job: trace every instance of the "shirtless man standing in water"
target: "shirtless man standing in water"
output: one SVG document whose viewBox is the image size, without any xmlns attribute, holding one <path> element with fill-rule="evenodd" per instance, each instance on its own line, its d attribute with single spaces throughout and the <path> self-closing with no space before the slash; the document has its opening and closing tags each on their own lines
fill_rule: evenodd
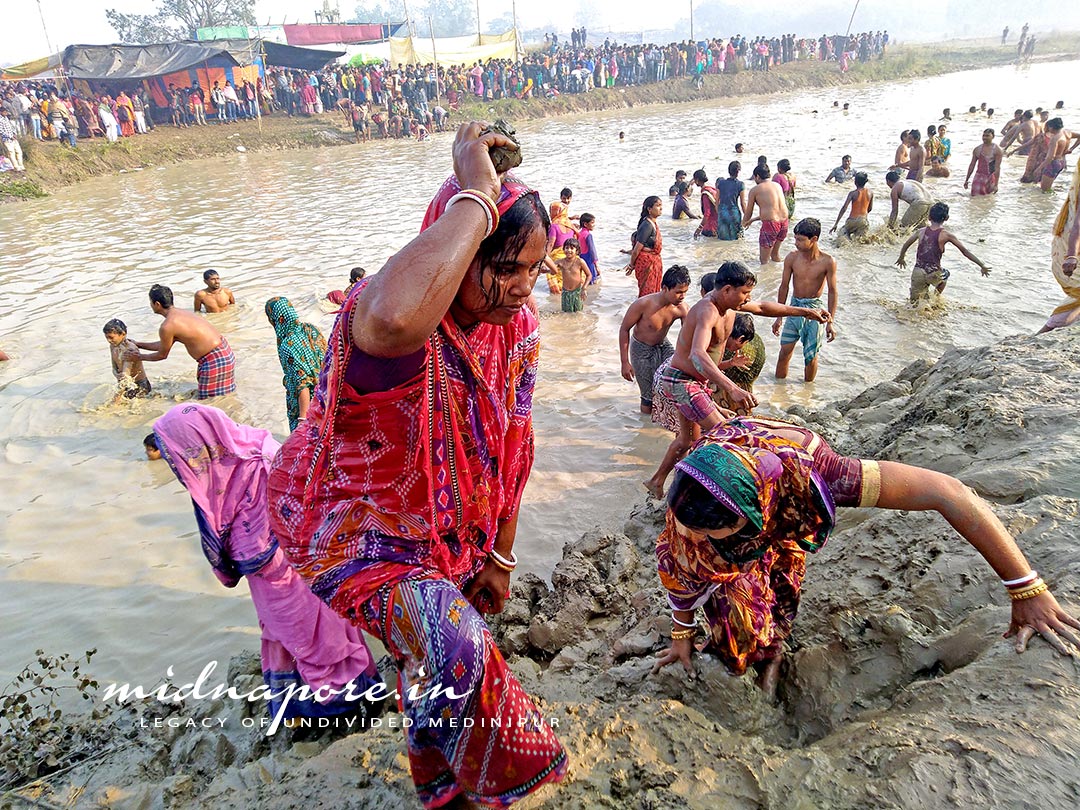
<svg viewBox="0 0 1080 810">
<path fill-rule="evenodd" d="M 225 311 L 228 307 L 235 304 L 235 300 L 233 294 L 229 289 L 222 286 L 218 272 L 214 270 L 208 270 L 204 272 L 203 277 L 206 288 L 195 293 L 193 310 L 198 313 L 203 309 L 209 313 L 217 313 Z"/>
<path fill-rule="evenodd" d="M 1021 123 L 1010 130 L 1008 137 L 1004 139 L 1001 145 L 1007 156 L 1014 154 L 1027 155 L 1030 151 L 1035 139 L 1041 132 L 1041 125 L 1034 120 L 1034 113 L 1030 110 L 1023 112 Z M 1017 145 L 1013 152 L 1008 151 L 1010 146 L 1016 141 Z"/>
<path fill-rule="evenodd" d="M 670 328 L 676 320 L 682 320 L 690 310 L 685 300 L 690 285 L 690 274 L 686 267 L 674 265 L 665 272 L 660 292 L 642 296 L 631 304 L 622 321 L 619 336 L 622 377 L 629 381 L 637 381 L 640 393 L 640 412 L 650 414 L 653 407 L 653 381 L 656 370 L 674 354 L 674 349 L 667 337 Z"/>
<path fill-rule="evenodd" d="M 789 286 L 793 286 L 791 306 L 821 311 L 823 304 L 821 296 L 827 285 L 829 320 L 823 323 L 801 317 L 776 318 L 772 330 L 774 334 L 780 336 L 780 348 L 775 375 L 779 379 L 786 378 L 796 343 L 802 343 L 805 382 L 813 382 L 818 369 L 818 355 L 823 335 L 829 343 L 836 339 L 833 325 L 838 301 L 837 266 L 834 258 L 820 250 L 818 243 L 821 231 L 820 221 L 813 218 L 804 218 L 794 228 L 796 250 L 786 256 L 777 301 L 783 305 L 787 300 Z"/>
<path fill-rule="evenodd" d="M 921 132 L 916 128 L 908 131 L 908 159 L 891 167 L 894 171 L 901 168 L 909 169 L 906 179 L 921 182 L 924 176 L 926 157 L 926 151 L 921 142 Z"/>
<path fill-rule="evenodd" d="M 1049 191 L 1058 175 L 1066 168 L 1066 161 L 1065 156 L 1076 148 L 1076 143 L 1070 147 L 1070 142 L 1075 140 L 1080 142 L 1080 134 L 1075 134 L 1063 128 L 1062 118 L 1056 117 L 1048 121 L 1045 128 L 1045 132 L 1048 137 L 1046 154 L 1040 166 L 1035 170 L 1040 182 L 1040 188 L 1044 191 Z"/>
<path fill-rule="evenodd" d="M 744 229 L 753 221 L 752 213 L 755 205 L 758 209 L 758 218 L 761 223 L 759 238 L 759 263 L 763 266 L 771 261 L 780 262 L 780 248 L 788 233 L 788 208 L 783 189 L 777 182 L 771 180 L 768 166 L 758 164 L 753 171 L 753 177 L 756 185 L 749 191 L 742 224 Z"/>
<path fill-rule="evenodd" d="M 757 281 L 755 274 L 739 261 L 728 261 L 718 269 L 714 288 L 692 307 L 683 322 L 673 357 L 661 369 L 656 396 L 664 396 L 679 412 L 680 431 L 670 445 L 657 471 L 644 485 L 653 497 L 662 498 L 667 476 L 704 430 L 711 429 L 733 413 L 719 409 L 713 398 L 709 382 L 725 391 L 728 401 L 740 408 L 751 409 L 757 405 L 755 397 L 735 384 L 709 355 L 710 349 L 726 345 L 738 311 L 771 317 L 795 316 L 822 322 L 831 320 L 828 312 L 767 301 L 753 302 L 749 300 Z M 725 367 L 749 365 L 750 358 L 740 354 L 721 364 Z M 781 195 L 780 204 L 786 206 Z"/>
<path fill-rule="evenodd" d="M 185 346 L 190 356 L 198 362 L 198 399 L 205 399 L 235 392 L 235 357 L 225 337 L 205 319 L 192 313 L 181 310 L 173 305 L 172 289 L 156 284 L 150 288 L 149 295 L 152 311 L 165 318 L 159 329 L 159 340 L 155 342 L 134 342 L 138 348 L 152 353 L 146 354 L 133 350 L 125 355 L 130 358 L 150 362 L 166 360 L 175 342 Z"/>
</svg>

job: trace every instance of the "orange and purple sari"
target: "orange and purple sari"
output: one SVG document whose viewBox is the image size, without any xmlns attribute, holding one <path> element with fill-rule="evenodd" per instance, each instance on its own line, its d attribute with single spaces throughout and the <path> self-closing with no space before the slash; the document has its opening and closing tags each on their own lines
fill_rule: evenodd
<svg viewBox="0 0 1080 810">
<path fill-rule="evenodd" d="M 399 667 L 399 693 L 417 685 L 423 693 L 438 685 L 465 697 L 430 695 L 404 702 L 403 710 L 413 722 L 406 735 L 412 776 L 424 807 L 442 807 L 461 793 L 480 806 L 505 807 L 564 774 L 568 763 L 562 747 L 502 658 L 482 617 L 461 593 L 482 569 L 502 524 L 515 519 L 533 460 L 532 399 L 539 353 L 538 321 L 525 308 L 506 326 L 479 323 L 465 333 L 448 313 L 422 349 L 413 356 L 380 361 L 364 354 L 351 342 L 349 326 L 363 282 L 353 289 L 331 332 L 326 364 L 306 419 L 281 448 L 270 479 L 271 523 L 282 548 L 318 597 L 385 644 Z M 460 186 L 450 177 L 430 206 L 423 227 L 433 224 Z M 508 177 L 497 207 L 503 213 L 529 189 Z"/>
</svg>

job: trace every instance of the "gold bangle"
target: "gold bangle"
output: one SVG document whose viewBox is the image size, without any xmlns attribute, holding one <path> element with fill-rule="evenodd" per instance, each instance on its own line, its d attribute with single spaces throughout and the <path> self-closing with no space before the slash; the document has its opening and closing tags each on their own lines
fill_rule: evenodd
<svg viewBox="0 0 1080 810">
<path fill-rule="evenodd" d="M 1026 600 L 1041 595 L 1049 590 L 1048 586 L 1044 583 L 1037 588 L 1018 594 L 1009 594 L 1011 600 L 1016 601 Z"/>
<path fill-rule="evenodd" d="M 696 629 L 672 630 L 670 636 L 673 641 L 680 640 L 686 640 L 692 638 L 696 633 Z"/>
<path fill-rule="evenodd" d="M 1007 592 L 1010 596 L 1015 596 L 1024 594 L 1045 584 L 1044 580 L 1040 577 L 1036 577 L 1035 579 L 1018 586 L 1005 587 Z"/>
</svg>

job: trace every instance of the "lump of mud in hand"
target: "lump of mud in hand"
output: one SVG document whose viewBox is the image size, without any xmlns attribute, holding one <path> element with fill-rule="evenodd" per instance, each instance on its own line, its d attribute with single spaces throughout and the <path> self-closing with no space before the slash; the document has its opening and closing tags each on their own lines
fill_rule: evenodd
<svg viewBox="0 0 1080 810">
<path fill-rule="evenodd" d="M 497 132 L 509 140 L 511 144 L 504 146 L 495 146 L 490 148 L 489 151 L 496 173 L 504 173 L 520 165 L 522 161 L 520 145 L 515 136 L 515 130 L 504 119 L 497 119 L 492 125 L 481 133 Z"/>
</svg>

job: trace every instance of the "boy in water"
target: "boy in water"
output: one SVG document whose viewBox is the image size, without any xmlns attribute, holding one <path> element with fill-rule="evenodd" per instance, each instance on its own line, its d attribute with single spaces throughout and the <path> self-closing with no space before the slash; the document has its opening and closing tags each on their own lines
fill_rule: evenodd
<svg viewBox="0 0 1080 810">
<path fill-rule="evenodd" d="M 105 324 L 103 331 L 110 348 L 112 371 L 118 383 L 119 388 L 114 401 L 118 401 L 123 398 L 131 398 L 148 395 L 152 389 L 144 369 L 141 359 L 125 356 L 128 351 L 138 352 L 138 348 L 133 340 L 128 338 L 126 325 L 120 319 L 112 319 Z"/>
<path fill-rule="evenodd" d="M 835 233 L 842 217 L 850 205 L 850 214 L 844 224 L 841 235 L 850 239 L 864 236 L 869 230 L 868 214 L 873 208 L 873 192 L 865 188 L 868 182 L 868 175 L 864 172 L 857 172 L 854 178 L 856 188 L 848 194 L 833 226 L 829 233 Z"/>
<path fill-rule="evenodd" d="M 968 259 L 979 266 L 983 277 L 989 276 L 990 268 L 973 254 L 953 235 L 942 227 L 949 217 L 949 206 L 941 201 L 931 206 L 929 214 L 929 225 L 912 234 L 903 245 L 895 265 L 906 269 L 905 256 L 908 248 L 918 240 L 918 244 L 915 267 L 911 277 L 909 297 L 913 304 L 933 287 L 939 294 L 943 293 L 950 273 L 941 267 L 941 258 L 946 245 L 952 244 Z"/>
<path fill-rule="evenodd" d="M 818 245 L 821 229 L 818 219 L 804 218 L 794 228 L 796 249 L 785 257 L 783 272 L 777 298 L 780 304 L 786 303 L 790 284 L 794 287 L 790 306 L 821 310 L 823 306 L 821 295 L 827 284 L 828 290 L 828 311 L 830 318 L 825 323 L 798 316 L 776 317 L 772 329 L 773 333 L 780 336 L 781 345 L 776 367 L 776 378 L 785 379 L 796 343 L 802 343 L 804 366 L 804 380 L 810 382 L 815 379 L 818 368 L 818 355 L 822 334 L 831 342 L 835 337 L 833 321 L 838 301 L 838 292 L 835 259 L 820 250 Z"/>
<path fill-rule="evenodd" d="M 153 461 L 160 460 L 162 456 L 154 433 L 149 433 L 143 440 L 144 451 L 148 460 Z"/>
<path fill-rule="evenodd" d="M 555 262 L 560 274 L 562 285 L 561 303 L 563 312 L 581 312 L 587 296 L 586 286 L 591 275 L 588 266 L 580 257 L 580 244 L 577 238 L 570 238 L 562 245 L 565 256 Z"/>
</svg>

